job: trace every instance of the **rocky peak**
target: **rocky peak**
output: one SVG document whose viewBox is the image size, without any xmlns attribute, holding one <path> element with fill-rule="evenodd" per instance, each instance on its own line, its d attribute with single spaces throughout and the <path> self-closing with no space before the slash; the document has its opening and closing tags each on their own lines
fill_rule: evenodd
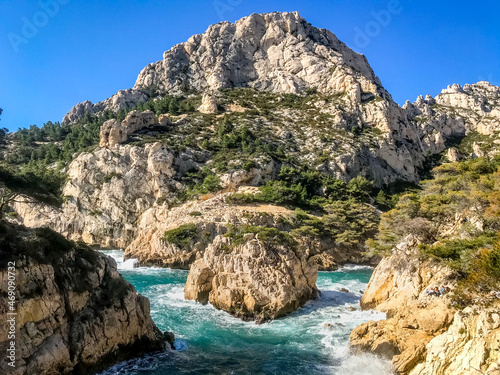
<svg viewBox="0 0 500 375">
<path fill-rule="evenodd" d="M 489 82 L 482 81 L 475 84 L 467 84 L 463 86 L 456 84 L 450 85 L 434 98 L 427 94 L 424 100 L 423 96 L 419 96 L 415 102 L 411 103 L 407 101 L 402 108 L 407 112 L 409 119 L 414 119 L 418 117 L 418 125 L 422 128 L 427 128 L 431 127 L 445 134 L 450 134 L 456 132 L 460 133 L 462 127 L 467 132 L 474 131 L 484 134 L 491 134 L 498 129 L 498 121 L 500 118 L 500 88 L 489 83 Z"/>
<path fill-rule="evenodd" d="M 259 91 L 270 91 L 278 93 L 299 93 L 309 88 L 314 88 L 323 93 L 348 93 L 357 104 L 361 103 L 363 94 L 376 95 L 392 102 L 391 97 L 383 87 L 368 63 L 366 57 L 351 50 L 330 31 L 313 27 L 296 12 L 284 13 L 275 12 L 264 14 L 252 14 L 233 23 L 223 22 L 210 26 L 205 33 L 194 35 L 186 42 L 175 45 L 163 54 L 163 60 L 148 65 L 140 73 L 133 89 L 122 90 L 112 97 L 96 104 L 89 102 L 79 103 L 64 117 L 63 124 L 71 123 L 83 117 L 86 112 L 97 113 L 107 109 L 115 112 L 121 109 L 127 109 L 148 98 L 146 93 L 152 89 L 171 94 L 180 94 L 190 90 L 205 93 L 233 87 L 250 87 Z"/>
<path fill-rule="evenodd" d="M 452 106 L 477 111 L 486 112 L 490 112 L 495 109 L 497 114 L 499 113 L 497 107 L 500 103 L 499 99 L 500 93 L 500 88 L 484 81 L 482 81 L 472 85 L 468 84 L 463 87 L 461 85 L 455 84 L 445 89 L 436 97 L 437 104 Z"/>
<path fill-rule="evenodd" d="M 138 103 L 147 101 L 149 96 L 143 92 L 137 90 L 129 89 L 127 90 L 121 90 L 116 94 L 109 98 L 101 102 L 94 104 L 90 101 L 79 103 L 72 108 L 64 117 L 62 123 L 63 125 L 73 123 L 84 117 L 86 113 L 92 114 L 96 114 L 105 110 L 110 110 L 113 112 L 129 109 L 133 107 Z"/>
<path fill-rule="evenodd" d="M 210 26 L 204 34 L 194 35 L 187 42 L 179 44 L 164 53 L 163 60 L 147 66 L 140 74 L 134 88 L 139 90 L 154 86 L 168 92 L 180 92 L 187 89 L 202 91 L 233 87 L 251 87 L 257 90 L 290 93 L 296 93 L 304 90 L 308 87 L 315 87 L 322 92 L 343 92 L 359 85 L 363 91 L 386 95 L 364 56 L 354 52 L 341 42 L 328 30 L 315 28 L 306 22 L 297 12 L 286 13 L 252 14 L 233 23 L 223 22 Z"/>
</svg>

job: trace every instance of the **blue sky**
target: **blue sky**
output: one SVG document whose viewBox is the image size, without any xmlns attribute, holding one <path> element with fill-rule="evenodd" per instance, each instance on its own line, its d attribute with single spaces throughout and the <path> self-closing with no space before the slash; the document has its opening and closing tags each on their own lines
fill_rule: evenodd
<svg viewBox="0 0 500 375">
<path fill-rule="evenodd" d="M 108 98 L 119 90 L 132 87 L 139 72 L 148 64 L 161 59 L 163 52 L 178 43 L 186 41 L 192 34 L 204 32 L 209 25 L 224 20 L 234 21 L 249 14 L 276 11 L 297 11 L 315 26 L 329 29 L 350 47 L 366 55 L 375 72 L 398 103 L 403 104 L 406 99 L 415 100 L 419 94 L 437 95 L 443 87 L 455 83 L 466 84 L 486 79 L 500 86 L 500 5 L 498 1 L 484 1 L 474 4 L 468 1 L 364 0 L 297 1 L 247 0 L 188 0 L 178 1 L 156 0 L 117 1 L 105 0 L 1 0 L 0 5 L 0 107 L 4 109 L 0 125 L 11 130 L 48 121 L 59 121 L 74 104 L 88 99 L 95 102 Z"/>
</svg>

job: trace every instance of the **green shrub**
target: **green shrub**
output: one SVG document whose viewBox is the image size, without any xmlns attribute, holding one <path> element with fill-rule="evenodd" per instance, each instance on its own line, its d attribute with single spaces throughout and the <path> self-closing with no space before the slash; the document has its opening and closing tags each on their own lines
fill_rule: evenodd
<svg viewBox="0 0 500 375">
<path fill-rule="evenodd" d="M 166 231 L 162 240 L 165 242 L 170 243 L 179 247 L 182 248 L 188 247 L 197 233 L 197 228 L 195 224 L 191 223 L 189 224 L 185 224 L 178 227 L 174 229 Z"/>
<path fill-rule="evenodd" d="M 254 233 L 257 239 L 263 242 L 274 245 L 287 245 L 295 247 L 297 243 L 293 237 L 289 233 L 281 231 L 276 228 L 271 227 L 255 226 L 246 225 L 234 226 L 232 225 L 228 227 L 228 231 L 224 236 L 232 239 L 232 245 L 237 246 L 245 243 L 245 234 Z"/>
<path fill-rule="evenodd" d="M 439 244 L 433 245 L 429 245 L 421 244 L 420 248 L 424 254 L 437 258 L 448 261 L 450 265 L 461 271 L 467 272 L 469 261 L 473 255 L 478 249 L 490 245 L 490 246 L 497 240 L 497 236 L 494 232 L 489 234 L 485 234 L 475 238 L 467 239 L 453 239 L 441 241 Z"/>
</svg>

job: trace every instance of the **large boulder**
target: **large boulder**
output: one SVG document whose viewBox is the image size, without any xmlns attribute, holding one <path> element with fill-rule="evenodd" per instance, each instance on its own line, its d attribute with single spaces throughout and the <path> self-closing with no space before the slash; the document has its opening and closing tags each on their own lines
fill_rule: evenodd
<svg viewBox="0 0 500 375">
<path fill-rule="evenodd" d="M 255 320 L 259 322 L 275 319 L 294 311 L 305 304 L 309 300 L 315 298 L 318 292 L 315 284 L 317 276 L 317 268 L 307 261 L 306 251 L 300 248 L 297 243 L 275 242 L 259 239 L 259 233 L 255 236 L 250 233 L 244 236 L 245 243 L 234 245 L 230 239 L 223 236 L 218 236 L 204 253 L 203 258 L 196 261 L 191 267 L 185 289 L 185 297 L 203 303 L 209 302 L 214 306 L 246 320 Z"/>
</svg>

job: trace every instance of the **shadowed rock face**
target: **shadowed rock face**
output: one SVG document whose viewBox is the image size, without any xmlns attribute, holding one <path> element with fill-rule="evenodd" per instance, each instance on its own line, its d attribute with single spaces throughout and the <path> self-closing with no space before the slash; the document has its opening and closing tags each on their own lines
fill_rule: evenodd
<svg viewBox="0 0 500 375">
<path fill-rule="evenodd" d="M 150 316 L 150 307 L 148 299 L 136 293 L 134 287 L 123 279 L 116 269 L 116 263 L 111 259 L 84 246 L 76 245 L 48 230 L 42 229 L 33 231 L 0 223 L 0 257 L 3 262 L 0 269 L 0 279 L 4 288 L 9 275 L 8 262 L 14 262 L 16 286 L 17 361 L 15 369 L 8 367 L 5 360 L 1 362 L 0 372 L 12 374 L 42 375 L 60 373 L 91 374 L 123 360 L 135 357 L 145 353 L 164 349 L 166 338 L 155 325 Z M 0 347 L 7 348 L 8 343 L 7 330 L 2 320 L 0 334 Z M 0 297 L 0 314 L 7 317 L 7 295 L 3 289 Z"/>
</svg>

